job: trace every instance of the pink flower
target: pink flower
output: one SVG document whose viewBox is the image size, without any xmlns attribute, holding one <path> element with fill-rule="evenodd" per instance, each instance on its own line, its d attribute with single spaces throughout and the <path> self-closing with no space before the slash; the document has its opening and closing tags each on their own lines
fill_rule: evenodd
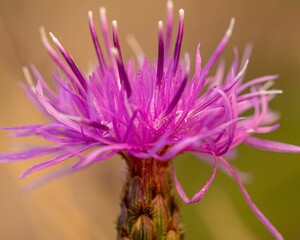
<svg viewBox="0 0 300 240">
<path fill-rule="evenodd" d="M 300 153 L 300 147 L 256 138 L 254 135 L 274 131 L 279 127 L 277 116 L 268 106 L 270 101 L 282 91 L 269 89 L 277 76 L 270 75 L 244 81 L 251 49 L 247 47 L 240 61 L 237 51 L 229 72 L 225 73 L 225 62 L 217 63 L 229 40 L 234 26 L 234 19 L 231 20 L 229 27 L 220 43 L 206 64 L 202 64 L 199 44 L 196 50 L 195 61 L 195 69 L 191 72 L 189 55 L 180 60 L 180 54 L 184 28 L 184 10 L 180 10 L 177 36 L 174 50 L 171 52 L 171 37 L 173 22 L 173 7 L 170 0 L 168 6 L 166 29 L 164 33 L 162 21 L 158 22 L 158 60 L 152 63 L 143 56 L 138 56 L 139 60 L 136 66 L 134 61 L 124 62 L 120 45 L 116 21 L 113 21 L 112 40 L 109 36 L 105 8 L 100 9 L 102 35 L 104 39 L 107 58 L 105 58 L 98 39 L 91 12 L 89 12 L 89 25 L 98 61 L 92 73 L 84 73 L 75 63 L 69 54 L 54 35 L 50 33 L 53 41 L 62 56 L 63 60 L 52 47 L 42 31 L 42 39 L 47 51 L 59 69 L 52 74 L 56 84 L 56 91 L 51 89 L 34 66 L 30 66 L 30 72 L 26 67 L 24 71 L 28 84 L 24 88 L 30 98 L 49 119 L 49 123 L 42 125 L 29 125 L 1 129 L 17 131 L 12 135 L 17 137 L 36 136 L 46 139 L 52 144 L 32 148 L 23 152 L 0 155 L 0 162 L 21 161 L 47 155 L 54 155 L 51 159 L 33 166 L 22 174 L 21 178 L 38 171 L 60 163 L 76 155 L 79 159 L 76 164 L 54 176 L 70 173 L 86 167 L 95 162 L 103 161 L 116 154 L 125 153 L 141 159 L 153 158 L 159 161 L 171 159 L 184 152 L 190 152 L 202 156 L 211 156 L 214 166 L 212 175 L 204 186 L 190 200 L 185 194 L 173 170 L 175 186 L 183 201 L 187 203 L 197 202 L 204 196 L 215 176 L 218 164 L 228 169 L 237 183 L 252 210 L 273 235 L 277 239 L 282 239 L 281 235 L 254 204 L 242 184 L 237 172 L 223 157 L 242 143 L 264 150 L 279 152 Z M 210 71 L 217 64 L 216 72 Z M 32 75 L 37 84 L 33 84 Z"/>
</svg>

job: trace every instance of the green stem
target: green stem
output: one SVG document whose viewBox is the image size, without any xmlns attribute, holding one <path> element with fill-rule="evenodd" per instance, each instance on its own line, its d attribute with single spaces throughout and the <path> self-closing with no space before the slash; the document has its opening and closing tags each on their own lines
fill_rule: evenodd
<svg viewBox="0 0 300 240">
<path fill-rule="evenodd" d="M 123 192 L 121 204 L 121 212 L 117 222 L 118 240 L 182 240 L 184 236 L 178 208 L 174 197 L 172 193 L 172 187 L 173 183 L 170 172 L 171 160 L 164 161 L 160 161 L 153 159 L 138 159 L 127 154 L 122 154 L 126 161 L 128 170 L 126 183 L 123 187 Z"/>
</svg>

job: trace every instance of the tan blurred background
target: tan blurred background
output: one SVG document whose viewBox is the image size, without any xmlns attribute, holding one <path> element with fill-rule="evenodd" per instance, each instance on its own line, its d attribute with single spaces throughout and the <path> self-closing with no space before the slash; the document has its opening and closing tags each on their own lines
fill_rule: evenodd
<svg viewBox="0 0 300 240">
<path fill-rule="evenodd" d="M 87 10 L 93 10 L 96 17 L 100 6 L 106 6 L 109 20 L 118 19 L 122 48 L 127 59 L 133 55 L 125 40 L 126 34 L 133 33 L 141 44 L 152 61 L 156 55 L 157 21 L 165 18 L 165 1 L 123 0 L 96 1 L 62 0 L 43 1 L 39 0 L 0 0 L 0 73 L 1 85 L 0 92 L 1 126 L 11 126 L 25 124 L 42 123 L 46 119 L 30 104 L 18 83 L 23 80 L 21 67 L 31 63 L 35 64 L 51 85 L 53 64 L 43 49 L 39 36 L 38 28 L 42 25 L 56 35 L 73 56 L 82 69 L 87 69 L 96 59 L 89 33 L 87 22 Z M 249 40 L 255 45 L 247 77 L 278 73 L 280 77 L 275 87 L 284 90 L 284 95 L 278 96 L 271 106 L 279 110 L 282 115 L 280 129 L 267 137 L 300 145 L 300 105 L 299 100 L 300 78 L 300 0 L 259 0 L 245 1 L 239 0 L 181 1 L 177 0 L 174 9 L 184 8 L 186 13 L 186 24 L 183 51 L 189 51 L 193 57 L 197 43 L 201 40 L 203 60 L 207 59 L 222 36 L 232 16 L 236 17 L 237 23 L 231 43 L 225 54 L 227 58 L 232 59 L 231 47 L 236 46 L 241 50 Z M 97 164 L 84 171 L 52 182 L 28 194 L 22 194 L 22 188 L 41 174 L 36 174 L 20 181 L 17 177 L 28 167 L 39 160 L 17 163 L 0 165 L 0 238 L 5 240 L 36 239 L 41 240 L 64 239 L 68 240 L 85 239 L 115 239 L 114 224 L 117 217 L 120 191 L 124 174 L 124 166 L 118 157 L 105 162 Z M 239 151 L 238 160 L 233 163 L 241 169 L 252 173 L 253 181 L 246 186 L 256 203 L 278 228 L 287 239 L 300 239 L 300 156 L 294 155 L 267 153 L 242 146 Z M 187 239 L 238 240 L 273 239 L 249 209 L 236 185 L 230 178 L 219 172 L 213 185 L 201 203 L 189 207 L 181 203 L 187 231 Z M 189 156 L 184 155 L 176 161 L 179 171 L 179 176 L 190 195 L 205 182 L 210 172 L 211 168 Z M 10 151 L 13 139 L 7 137 L 6 132 L 0 132 L 1 152 Z"/>
</svg>

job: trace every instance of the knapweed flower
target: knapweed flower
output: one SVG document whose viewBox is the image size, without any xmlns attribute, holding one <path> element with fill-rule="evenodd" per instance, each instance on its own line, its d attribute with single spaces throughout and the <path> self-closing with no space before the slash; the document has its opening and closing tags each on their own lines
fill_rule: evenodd
<svg viewBox="0 0 300 240">
<path fill-rule="evenodd" d="M 58 164 L 72 157 L 78 157 L 78 161 L 67 169 L 64 174 L 77 171 L 93 163 L 105 160 L 117 154 L 123 156 L 128 166 L 128 178 L 125 185 L 118 224 L 118 239 L 178 239 L 183 236 L 176 203 L 170 192 L 173 181 L 178 193 L 184 202 L 188 204 L 198 202 L 204 195 L 214 179 L 218 165 L 226 168 L 237 183 L 250 207 L 260 220 L 277 239 L 283 238 L 252 201 L 242 184 L 237 172 L 224 157 L 242 143 L 258 148 L 270 151 L 300 153 L 300 147 L 292 145 L 255 138 L 255 134 L 266 133 L 276 130 L 279 126 L 276 115 L 268 106 L 270 101 L 282 91 L 269 89 L 277 76 L 273 75 L 263 76 L 244 82 L 250 51 L 247 47 L 240 61 L 237 53 L 227 74 L 224 62 L 217 63 L 228 42 L 233 30 L 234 20 L 231 20 L 229 27 L 221 41 L 206 64 L 202 64 L 199 43 L 195 56 L 195 69 L 191 72 L 189 54 L 181 60 L 180 55 L 184 29 L 184 11 L 180 9 L 177 36 L 173 52 L 171 48 L 171 40 L 173 21 L 173 6 L 170 0 L 167 5 L 167 16 L 165 33 L 161 20 L 158 24 L 158 61 L 151 62 L 139 54 L 137 66 L 133 60 L 124 62 L 120 45 L 116 20 L 112 25 L 112 38 L 110 38 L 104 7 L 100 9 L 101 27 L 106 53 L 106 58 L 99 42 L 91 11 L 88 16 L 90 30 L 98 61 L 91 73 L 84 73 L 54 35 L 50 33 L 53 41 L 62 57 L 56 52 L 48 41 L 46 35 L 42 31 L 42 40 L 46 49 L 57 66 L 53 74 L 56 85 L 56 90 L 51 89 L 34 66 L 23 69 L 28 83 L 24 88 L 29 97 L 49 119 L 49 124 L 22 126 L 2 129 L 18 131 L 12 135 L 19 137 L 32 136 L 41 137 L 49 141 L 49 145 L 35 147 L 22 152 L 1 155 L 1 162 L 21 161 L 47 155 L 53 155 L 51 159 L 31 167 L 21 177 Z M 212 175 L 206 183 L 192 198 L 188 198 L 177 178 L 172 159 L 186 151 L 210 159 L 214 165 Z M 172 172 L 172 178 L 168 178 L 170 167 Z M 216 72 L 211 71 L 216 65 Z"/>
</svg>

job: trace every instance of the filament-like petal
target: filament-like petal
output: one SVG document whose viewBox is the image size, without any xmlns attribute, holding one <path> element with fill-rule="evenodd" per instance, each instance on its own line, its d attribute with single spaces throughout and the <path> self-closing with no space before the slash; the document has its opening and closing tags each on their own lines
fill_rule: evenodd
<svg viewBox="0 0 300 240">
<path fill-rule="evenodd" d="M 256 137 L 247 137 L 249 138 L 245 139 L 245 143 L 256 148 L 264 150 L 276 152 L 291 153 L 300 153 L 300 147 L 295 145 L 279 142 L 269 140 L 254 138 Z"/>
<path fill-rule="evenodd" d="M 253 202 L 238 176 L 238 175 L 232 166 L 222 157 L 218 157 L 218 158 L 230 172 L 237 183 L 241 191 L 250 207 L 254 213 L 259 219 L 273 235 L 276 239 L 277 240 L 283 240 L 283 238 L 282 236 L 272 224 L 257 207 Z"/>
<path fill-rule="evenodd" d="M 184 202 L 188 204 L 192 204 L 200 201 L 204 196 L 211 184 L 216 174 L 217 168 L 217 162 L 215 157 L 214 160 L 214 167 L 213 172 L 210 177 L 209 179 L 206 183 L 191 199 L 187 197 L 180 183 L 177 178 L 175 170 L 173 166 L 172 174 L 173 172 L 173 177 L 176 189 L 178 193 Z"/>
</svg>

